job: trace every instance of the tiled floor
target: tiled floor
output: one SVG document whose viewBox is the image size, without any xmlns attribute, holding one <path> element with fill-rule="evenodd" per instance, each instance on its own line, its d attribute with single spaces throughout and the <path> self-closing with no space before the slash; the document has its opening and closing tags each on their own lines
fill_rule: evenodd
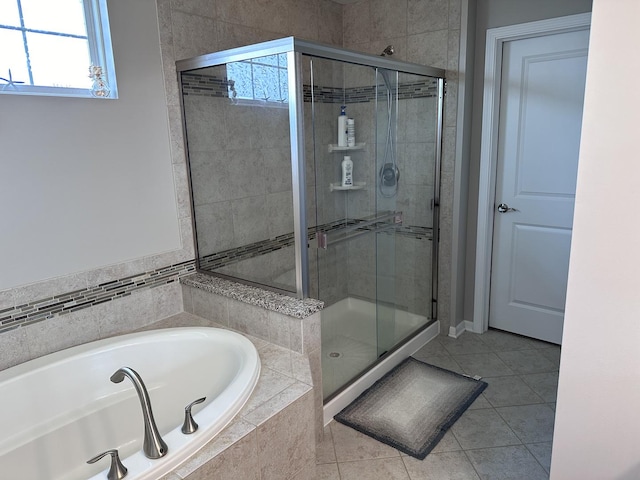
<svg viewBox="0 0 640 480">
<path fill-rule="evenodd" d="M 549 474 L 560 351 L 561 347 L 493 330 L 481 335 L 465 333 L 457 339 L 440 336 L 421 349 L 414 356 L 429 363 L 465 374 L 482 376 L 489 386 L 447 433 L 432 452 L 421 462 L 390 447 L 334 421 L 325 428 L 325 439 L 317 452 L 318 480 L 518 480 L 548 479 Z"/>
</svg>

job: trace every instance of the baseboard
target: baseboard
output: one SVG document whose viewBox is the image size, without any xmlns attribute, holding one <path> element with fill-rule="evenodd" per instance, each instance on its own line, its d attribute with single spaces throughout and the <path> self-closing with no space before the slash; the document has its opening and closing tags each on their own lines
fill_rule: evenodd
<svg viewBox="0 0 640 480">
<path fill-rule="evenodd" d="M 455 326 L 456 327 L 450 326 L 448 336 L 454 338 L 458 338 L 465 330 L 466 332 L 466 326 L 464 321 Z"/>
<path fill-rule="evenodd" d="M 471 321 L 463 320 L 455 327 L 450 327 L 449 330 L 448 336 L 453 338 L 457 338 L 466 331 L 474 332 L 474 323 Z"/>
</svg>

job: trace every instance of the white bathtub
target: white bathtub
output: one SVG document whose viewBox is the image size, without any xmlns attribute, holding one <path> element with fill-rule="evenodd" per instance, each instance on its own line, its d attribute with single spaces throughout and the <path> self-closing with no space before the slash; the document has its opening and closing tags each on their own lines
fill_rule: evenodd
<svg viewBox="0 0 640 480">
<path fill-rule="evenodd" d="M 127 335 L 99 341 L 51 354 L 0 372 L 0 478 L 27 480 L 54 480 L 105 479 L 110 464 L 109 456 L 90 466 L 85 461 L 102 452 L 117 447 L 123 464 L 129 469 L 127 480 L 154 480 L 163 476 L 192 455 L 225 427 L 244 405 L 256 384 L 260 370 L 260 361 L 254 345 L 245 337 L 226 330 L 210 328 L 174 328 Z M 121 366 L 131 367 L 139 373 L 146 385 L 158 428 L 169 449 L 165 457 L 155 460 L 148 460 L 142 452 L 143 423 L 141 407 L 132 383 L 128 378 L 117 384 L 110 382 L 110 376 Z M 181 433 L 185 405 L 205 395 L 207 402 L 193 407 L 193 416 L 201 428 L 191 436 Z"/>
</svg>

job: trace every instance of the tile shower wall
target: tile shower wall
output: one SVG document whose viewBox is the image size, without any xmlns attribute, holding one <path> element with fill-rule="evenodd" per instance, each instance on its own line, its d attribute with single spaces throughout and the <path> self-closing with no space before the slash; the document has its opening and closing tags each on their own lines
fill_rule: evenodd
<svg viewBox="0 0 640 480">
<path fill-rule="evenodd" d="M 159 269 L 189 261 L 194 259 L 191 220 L 181 119 L 175 65 L 175 60 L 206 53 L 291 35 L 342 46 L 342 6 L 328 0 L 265 2 L 258 0 L 225 0 L 217 1 L 181 0 L 157 0 L 160 43 L 166 92 L 174 179 L 183 248 L 179 250 L 63 277 L 47 279 L 37 283 L 0 292 L 0 310 L 12 309 L 33 303 L 87 289 L 93 289 L 106 283 L 137 276 L 147 275 Z M 0 333 L 0 369 L 23 362 L 31 358 L 117 332 L 123 333 L 181 311 L 182 303 L 177 281 L 167 285 L 137 290 L 126 297 L 102 303 L 65 315 L 52 317 L 36 323 Z"/>
<path fill-rule="evenodd" d="M 363 0 L 344 6 L 344 47 L 378 55 L 389 43 L 395 46 L 394 58 L 445 69 L 447 80 L 445 102 L 443 159 L 441 173 L 441 192 L 438 297 L 438 318 L 442 321 L 445 331 L 449 326 L 453 197 L 458 77 L 461 25 L 461 0 Z M 405 291 L 422 296 L 426 292 L 411 288 Z M 413 205 L 411 196 L 403 200 L 409 209 Z M 417 190 L 425 185 L 413 185 Z M 426 265 L 413 268 L 431 268 Z"/>
<path fill-rule="evenodd" d="M 393 236 L 383 234 L 363 236 L 320 253 L 318 257 L 328 263 L 319 271 L 331 280 L 320 288 L 321 298 L 330 304 L 350 296 L 395 303 L 401 308 L 426 316 L 430 314 L 431 292 L 431 251 L 432 202 L 434 178 L 436 104 L 436 83 L 407 75 L 400 75 L 398 112 L 397 157 L 401 175 L 400 188 L 396 197 L 385 199 L 378 194 L 377 173 L 385 161 L 383 153 L 386 135 L 386 96 L 383 90 L 378 100 L 380 113 L 376 122 L 376 81 L 374 69 L 344 64 L 340 75 L 332 79 L 334 87 L 332 92 L 326 85 L 314 89 L 316 116 L 314 125 L 316 142 L 315 156 L 318 194 L 318 215 L 321 221 L 329 219 L 335 222 L 365 217 L 382 210 L 399 210 L 404 212 L 404 227 Z M 365 143 L 363 150 L 350 153 L 354 164 L 354 181 L 366 183 L 363 190 L 329 192 L 328 184 L 339 180 L 342 152 L 328 153 L 327 143 L 335 143 L 336 118 L 341 103 L 346 104 L 348 115 L 356 120 L 357 143 Z M 314 60 L 314 65 L 325 71 L 334 68 L 333 62 Z M 376 146 L 376 127 L 379 131 Z"/>
</svg>

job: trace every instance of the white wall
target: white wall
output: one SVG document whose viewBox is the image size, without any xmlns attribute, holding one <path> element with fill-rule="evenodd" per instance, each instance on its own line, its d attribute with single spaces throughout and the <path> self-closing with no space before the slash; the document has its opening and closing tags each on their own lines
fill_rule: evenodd
<svg viewBox="0 0 640 480">
<path fill-rule="evenodd" d="M 584 115 L 561 363 L 551 476 L 552 480 L 601 479 L 631 480 L 640 478 L 640 235 L 636 211 L 640 203 L 640 162 L 638 158 L 638 129 L 640 125 L 640 91 L 637 84 L 640 77 L 640 65 L 636 60 L 639 41 L 640 2 L 636 0 L 594 0 Z"/>
<path fill-rule="evenodd" d="M 155 0 L 111 0 L 109 8 L 120 99 L 110 100 L 0 95 L 0 259 L 0 290 L 181 248 L 169 140 L 166 96 L 164 88 L 156 5 Z"/>
</svg>

